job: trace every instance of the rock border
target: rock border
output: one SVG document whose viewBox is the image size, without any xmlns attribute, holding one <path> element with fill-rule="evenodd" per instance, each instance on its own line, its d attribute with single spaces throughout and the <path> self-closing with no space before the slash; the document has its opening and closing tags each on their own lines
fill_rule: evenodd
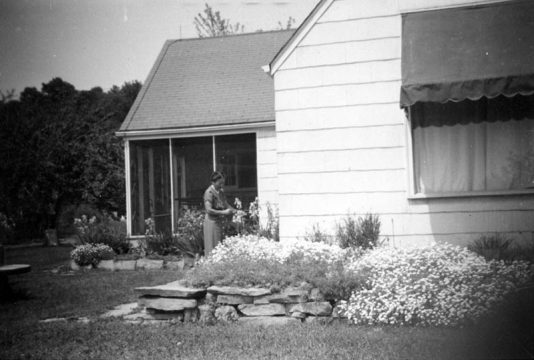
<svg viewBox="0 0 534 360">
<path fill-rule="evenodd" d="M 156 260 L 142 258 L 135 260 L 102 260 L 95 266 L 91 265 L 83 266 L 76 264 L 74 260 L 71 260 L 70 266 L 71 270 L 75 271 L 97 269 L 111 271 L 115 271 L 154 270 L 160 270 L 164 269 L 181 271 L 188 268 L 188 264 L 184 259 L 176 261 Z"/>
<path fill-rule="evenodd" d="M 148 287 L 139 287 L 134 289 L 135 293 L 139 295 L 137 306 L 137 313 L 128 315 L 127 321 L 135 320 L 140 323 L 145 320 L 153 322 L 158 320 L 176 323 L 183 322 L 198 322 L 208 324 L 219 322 L 236 322 L 240 324 L 267 326 L 294 323 L 314 323 L 323 325 L 335 322 L 349 322 L 340 309 L 339 303 L 325 300 L 318 288 L 309 289 L 309 284 L 304 288 L 288 288 L 274 294 L 270 289 L 256 287 L 248 288 L 221 286 L 214 286 L 206 288 L 189 288 L 180 281 L 175 281 L 164 285 Z"/>
</svg>

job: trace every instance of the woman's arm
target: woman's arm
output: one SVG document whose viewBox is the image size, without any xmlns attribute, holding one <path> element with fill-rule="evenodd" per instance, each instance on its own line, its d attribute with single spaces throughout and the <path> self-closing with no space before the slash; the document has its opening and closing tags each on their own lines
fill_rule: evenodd
<svg viewBox="0 0 534 360">
<path fill-rule="evenodd" d="M 214 209 L 213 210 L 211 201 L 207 200 L 205 200 L 204 204 L 206 212 L 207 213 L 211 215 L 230 215 L 232 210 L 231 209 L 219 210 Z"/>
</svg>

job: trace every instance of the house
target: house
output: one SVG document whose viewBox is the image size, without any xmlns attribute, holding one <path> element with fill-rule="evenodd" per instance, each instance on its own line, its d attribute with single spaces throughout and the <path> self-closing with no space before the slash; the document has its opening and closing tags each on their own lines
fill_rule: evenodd
<svg viewBox="0 0 534 360">
<path fill-rule="evenodd" d="M 166 42 L 131 109 L 116 135 L 124 138 L 127 191 L 127 230 L 130 237 L 145 235 L 147 217 L 154 220 L 156 231 L 173 231 L 178 217 L 183 209 L 202 205 L 202 197 L 214 169 L 223 170 L 227 176 L 226 194 L 229 200 L 238 197 L 246 204 L 257 196 L 268 201 L 275 201 L 276 155 L 273 79 L 262 70 L 290 37 L 293 31 L 275 31 L 211 38 L 176 40 Z"/>
<path fill-rule="evenodd" d="M 295 32 L 276 32 L 240 35 L 233 37 L 167 42 L 120 132 L 126 143 L 129 235 L 143 235 L 145 217 L 155 218 L 158 229 L 169 229 L 183 207 L 198 203 L 210 173 L 215 167 L 228 173 L 228 194 L 251 200 L 257 193 L 261 202 L 278 203 L 281 240 L 302 237 L 315 226 L 332 235 L 336 226 L 348 213 L 357 216 L 372 213 L 380 215 L 382 236 L 395 246 L 413 246 L 442 241 L 465 245 L 484 234 L 499 234 L 532 243 L 534 239 L 534 67 L 534 2 L 519 0 L 321 0 Z"/>
<path fill-rule="evenodd" d="M 465 244 L 482 235 L 498 233 L 532 243 L 534 236 L 534 35 L 534 1 L 416 0 L 321 0 L 269 65 L 275 84 L 278 189 L 281 239 L 300 237 L 314 224 L 331 233 L 338 221 L 348 213 L 360 215 L 370 212 L 380 215 L 382 235 L 395 245 L 408 246 L 437 241 Z"/>
</svg>

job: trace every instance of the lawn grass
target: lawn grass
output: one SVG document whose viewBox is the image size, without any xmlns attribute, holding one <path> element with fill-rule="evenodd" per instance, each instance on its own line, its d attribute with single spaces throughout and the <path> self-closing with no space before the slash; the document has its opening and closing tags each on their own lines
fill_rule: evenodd
<svg viewBox="0 0 534 360">
<path fill-rule="evenodd" d="M 10 249 L 7 254 L 7 263 L 31 263 L 32 273 L 13 277 L 12 285 L 19 295 L 14 301 L 0 303 L 0 359 L 263 359 L 431 359 L 496 358 L 500 359 L 529 358 L 532 347 L 532 308 L 533 298 L 530 290 L 513 298 L 503 310 L 476 327 L 458 329 L 450 328 L 383 327 L 368 326 L 300 324 L 284 327 L 252 327 L 235 324 L 207 326 L 197 324 L 135 325 L 116 319 L 102 320 L 97 316 L 116 305 L 135 301 L 134 286 L 164 284 L 177 279 L 182 274 L 170 270 L 121 272 L 94 271 L 70 273 L 61 271 L 54 273 L 49 271 L 68 264 L 69 248 L 46 248 Z M 42 318 L 85 316 L 93 319 L 88 325 L 75 322 L 39 323 Z"/>
</svg>

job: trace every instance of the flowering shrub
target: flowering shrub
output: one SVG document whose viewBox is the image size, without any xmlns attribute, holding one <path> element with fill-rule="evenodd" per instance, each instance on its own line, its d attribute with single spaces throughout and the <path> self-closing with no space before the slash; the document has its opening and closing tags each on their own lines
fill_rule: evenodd
<svg viewBox="0 0 534 360">
<path fill-rule="evenodd" d="M 181 252 L 194 256 L 198 254 L 202 254 L 204 246 L 203 239 L 203 234 L 204 212 L 196 210 L 186 210 L 178 219 L 176 228 L 177 232 L 175 236 L 175 247 Z"/>
<path fill-rule="evenodd" d="M 105 216 L 99 220 L 96 216 L 89 218 L 85 215 L 82 215 L 81 218 L 75 218 L 74 223 L 78 236 L 83 244 L 105 244 L 112 248 L 115 253 L 120 254 L 128 252 L 130 245 L 126 236 L 126 220 L 123 216 L 120 220 L 116 220 L 109 216 Z"/>
<path fill-rule="evenodd" d="M 361 282 L 357 274 L 346 270 L 345 263 L 353 261 L 361 253 L 351 250 L 344 250 L 334 245 L 329 245 L 322 243 L 313 243 L 301 240 L 278 242 L 253 235 L 228 237 L 213 250 L 209 257 L 201 259 L 195 268 L 186 275 L 186 280 L 193 286 L 225 285 L 270 287 L 274 289 L 279 289 L 289 286 L 298 286 L 305 283 L 318 288 L 329 298 L 334 299 L 348 298 L 351 292 L 357 288 Z"/>
<path fill-rule="evenodd" d="M 71 253 L 71 259 L 75 261 L 79 266 L 95 265 L 102 260 L 110 260 L 114 258 L 115 254 L 113 250 L 109 246 L 102 244 L 85 244 L 76 247 Z"/>
<path fill-rule="evenodd" d="M 454 326 L 472 322 L 487 313 L 517 286 L 527 281 L 531 275 L 528 263 L 518 261 L 506 264 L 502 261 L 488 261 L 467 249 L 447 244 L 441 244 L 418 249 L 403 250 L 391 247 L 380 247 L 367 253 L 358 261 L 351 264 L 349 268 L 367 279 L 362 290 L 353 292 L 349 300 L 342 305 L 343 312 L 356 324 L 409 324 Z"/>
<path fill-rule="evenodd" d="M 279 240 L 279 227 L 278 212 L 277 208 L 269 203 L 261 206 L 257 197 L 250 203 L 248 211 L 242 210 L 242 203 L 239 198 L 235 198 L 234 206 L 237 211 L 232 218 L 232 222 L 235 228 L 235 232 L 229 231 L 225 231 L 225 235 L 229 237 L 237 235 L 256 235 L 277 241 Z M 260 221 L 260 211 L 263 206 L 266 212 L 266 218 L 262 225 Z"/>
</svg>

